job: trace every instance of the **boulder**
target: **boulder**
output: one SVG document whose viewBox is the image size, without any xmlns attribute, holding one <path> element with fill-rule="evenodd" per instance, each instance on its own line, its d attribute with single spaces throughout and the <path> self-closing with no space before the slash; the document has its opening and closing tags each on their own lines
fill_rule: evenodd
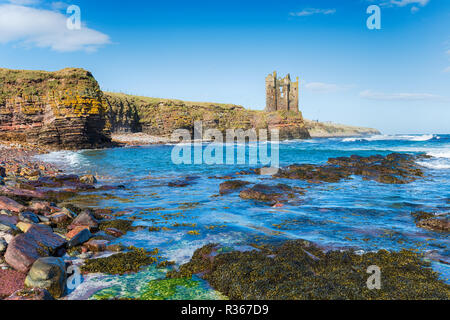
<svg viewBox="0 0 450 320">
<path fill-rule="evenodd" d="M 30 288 L 39 288 L 48 290 L 53 297 L 57 298 L 61 297 L 64 293 L 66 284 L 67 277 L 65 265 L 64 260 L 60 258 L 52 257 L 48 257 L 44 258 L 40 258 L 34 262 L 25 280 L 25 285 Z"/>
<path fill-rule="evenodd" d="M 4 196 L 0 196 L 0 208 L 15 212 L 19 212 L 25 209 L 25 207 L 14 200 Z"/>
<path fill-rule="evenodd" d="M 66 234 L 66 238 L 69 240 L 68 245 L 69 247 L 73 247 L 82 244 L 90 239 L 92 236 L 91 232 L 90 232 L 88 227 L 84 226 L 78 226 L 73 229 Z"/>
<path fill-rule="evenodd" d="M 107 240 L 103 240 L 91 239 L 82 246 L 85 247 L 89 250 L 87 251 L 98 252 L 105 251 L 110 242 Z"/>
<path fill-rule="evenodd" d="M 234 191 L 240 189 L 245 186 L 249 184 L 250 183 L 245 181 L 239 180 L 229 180 L 220 184 L 219 188 L 219 192 L 221 195 L 233 192 Z"/>
<path fill-rule="evenodd" d="M 80 177 L 80 182 L 85 183 L 83 184 L 93 185 L 98 182 L 94 175 L 84 175 Z"/>
<path fill-rule="evenodd" d="M 62 247 L 66 242 L 64 238 L 54 233 L 50 227 L 39 225 L 32 225 L 26 233 L 20 234 L 12 239 L 8 246 L 5 256 L 5 260 L 10 266 L 19 271 L 26 273 L 34 262 L 38 259 L 53 254 L 57 249 Z"/>
<path fill-rule="evenodd" d="M 87 212 L 83 212 L 74 219 L 71 224 L 68 228 L 70 230 L 76 228 L 74 227 L 83 226 L 89 227 L 89 229 L 97 229 L 98 227 L 98 223 L 96 219 L 89 213 Z"/>
</svg>

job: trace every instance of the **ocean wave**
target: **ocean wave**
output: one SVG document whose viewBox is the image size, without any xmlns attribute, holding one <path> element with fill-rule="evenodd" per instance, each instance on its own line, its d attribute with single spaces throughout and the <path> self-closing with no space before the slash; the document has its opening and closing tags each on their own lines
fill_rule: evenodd
<svg viewBox="0 0 450 320">
<path fill-rule="evenodd" d="M 373 141 L 387 141 L 391 140 L 398 141 L 416 141 L 414 142 L 428 141 L 434 139 L 434 138 L 439 139 L 439 137 L 432 134 L 425 134 L 420 136 L 416 135 L 375 135 L 367 137 L 355 137 L 345 138 L 341 140 L 344 142 L 350 142 Z"/>
<path fill-rule="evenodd" d="M 450 149 L 443 150 L 441 149 L 442 150 L 437 150 L 429 151 L 428 150 L 427 155 L 437 158 L 445 158 L 450 159 Z"/>
<path fill-rule="evenodd" d="M 54 151 L 56 152 L 52 152 L 45 154 L 37 155 L 36 158 L 42 161 L 58 165 L 61 165 L 73 167 L 79 167 L 83 162 L 81 153 L 80 152 L 70 151 Z"/>
<path fill-rule="evenodd" d="M 446 169 L 450 169 L 450 162 L 446 161 L 418 161 L 420 162 L 416 162 L 420 165 L 430 169 L 441 170 Z"/>
</svg>

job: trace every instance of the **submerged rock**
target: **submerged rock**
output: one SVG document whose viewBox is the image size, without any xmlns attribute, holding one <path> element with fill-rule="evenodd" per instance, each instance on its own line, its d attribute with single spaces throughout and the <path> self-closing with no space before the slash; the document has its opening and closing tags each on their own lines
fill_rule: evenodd
<svg viewBox="0 0 450 320">
<path fill-rule="evenodd" d="M 425 219 L 418 222 L 417 225 L 419 227 L 431 230 L 433 231 L 450 232 L 450 222 L 448 218 L 432 218 L 428 219 Z"/>
<path fill-rule="evenodd" d="M 155 256 L 158 252 L 156 249 L 150 252 L 143 249 L 132 248 L 131 251 L 114 254 L 108 257 L 87 260 L 81 268 L 81 272 L 92 273 L 97 273 L 97 272 L 109 274 L 124 274 L 130 272 L 137 272 L 141 267 L 153 264 L 158 261 Z"/>
<path fill-rule="evenodd" d="M 94 175 L 85 175 L 80 177 L 80 182 L 85 184 L 92 185 L 96 184 L 97 182 L 97 180 Z"/>
<path fill-rule="evenodd" d="M 67 276 L 66 271 L 64 260 L 60 258 L 50 257 L 42 258 L 35 261 L 32 266 L 25 280 L 25 286 L 32 288 L 39 288 L 48 290 L 54 298 L 59 298 L 64 294 Z"/>
<path fill-rule="evenodd" d="M 381 183 L 390 184 L 404 184 L 409 183 L 424 175 L 420 167 L 415 161 L 419 156 L 414 156 L 406 154 L 393 153 L 384 157 L 380 155 L 365 157 L 354 155 L 348 157 L 330 158 L 327 164 L 323 165 L 303 164 L 295 164 L 281 169 L 274 177 L 278 178 L 299 179 L 314 183 L 323 182 L 338 182 L 344 179 L 348 179 L 353 175 L 361 176 L 366 180 L 374 180 Z"/>
<path fill-rule="evenodd" d="M 233 300 L 279 299 L 283 300 L 324 299 L 392 299 L 396 300 L 413 299 L 439 299 L 448 300 L 450 296 L 450 286 L 438 278 L 437 274 L 431 268 L 429 263 L 424 261 L 422 256 L 411 251 L 390 252 L 383 250 L 358 255 L 353 251 L 331 251 L 326 253 L 311 243 L 301 240 L 285 241 L 279 245 L 260 247 L 258 251 L 234 251 L 226 253 L 218 253 L 219 245 L 208 245 L 195 251 L 191 261 L 181 266 L 179 271 L 171 271 L 166 275 L 170 278 L 190 277 L 194 274 L 198 274 L 210 283 L 213 287 Z M 381 288 L 370 290 L 366 284 L 371 274 L 367 272 L 369 266 L 379 266 L 381 273 Z"/>
<path fill-rule="evenodd" d="M 242 190 L 239 195 L 243 199 L 248 199 L 266 202 L 273 204 L 281 202 L 287 201 L 294 198 L 299 194 L 303 194 L 303 191 L 299 189 L 295 189 L 283 184 L 280 184 L 273 186 L 262 184 L 256 184 L 250 188 Z"/>
<path fill-rule="evenodd" d="M 240 189 L 249 184 L 249 182 L 240 180 L 229 180 L 224 182 L 219 185 L 219 193 L 222 195 L 230 193 Z"/>
<path fill-rule="evenodd" d="M 437 215 L 431 212 L 417 211 L 410 214 L 415 218 L 416 226 L 422 228 L 427 229 L 432 231 L 445 232 L 450 232 L 450 219 L 449 221 L 450 213 Z"/>
</svg>

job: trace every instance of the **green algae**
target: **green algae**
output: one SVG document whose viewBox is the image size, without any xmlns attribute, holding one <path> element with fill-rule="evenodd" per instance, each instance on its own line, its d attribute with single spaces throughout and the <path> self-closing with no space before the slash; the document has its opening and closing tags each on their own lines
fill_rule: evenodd
<svg viewBox="0 0 450 320">
<path fill-rule="evenodd" d="M 280 299 L 285 300 L 302 299 L 369 299 L 392 299 L 396 300 L 417 299 L 450 299 L 450 286 L 443 282 L 421 255 L 409 250 L 390 252 L 383 250 L 358 255 L 352 251 L 333 251 L 325 253 L 315 245 L 303 240 L 295 240 L 272 246 L 260 246 L 259 251 L 233 252 L 218 254 L 216 245 L 208 245 L 196 251 L 190 262 L 179 267 L 179 271 L 168 271 L 167 278 L 188 278 L 192 275 L 199 274 L 217 290 L 231 299 L 245 300 L 252 299 Z M 370 290 L 367 286 L 368 266 L 378 266 L 381 271 L 381 290 Z"/>
<path fill-rule="evenodd" d="M 109 276 L 110 278 L 101 280 L 102 282 L 109 283 L 108 287 L 97 291 L 90 299 L 95 300 L 188 300 L 208 300 L 227 299 L 225 297 L 213 289 L 202 279 L 194 277 L 194 279 L 166 279 L 165 276 L 167 269 L 158 269 L 153 265 L 138 273 L 119 276 Z"/>
</svg>

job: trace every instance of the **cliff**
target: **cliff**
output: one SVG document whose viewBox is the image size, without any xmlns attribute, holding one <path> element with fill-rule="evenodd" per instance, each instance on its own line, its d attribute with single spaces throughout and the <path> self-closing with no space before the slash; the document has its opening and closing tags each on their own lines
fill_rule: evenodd
<svg viewBox="0 0 450 320">
<path fill-rule="evenodd" d="M 225 129 L 242 129 L 246 130 L 251 128 L 260 129 L 265 128 L 272 129 L 277 127 L 280 131 L 280 139 L 304 139 L 310 137 L 302 117 L 301 113 L 291 112 L 269 112 L 249 110 L 237 105 L 229 104 L 206 103 L 144 97 L 115 93 L 105 93 L 105 97 L 108 107 L 106 114 L 113 133 L 135 132 L 141 132 L 151 135 L 165 137 L 169 137 L 175 129 L 182 128 L 193 131 L 194 122 L 201 120 L 204 128 L 215 128 L 225 133 Z"/>
<path fill-rule="evenodd" d="M 370 128 L 361 127 L 338 124 L 330 122 L 321 122 L 305 120 L 306 127 L 313 138 L 318 137 L 348 137 L 355 136 L 374 135 L 381 134 L 378 130 Z"/>
<path fill-rule="evenodd" d="M 56 72 L 32 71 L 0 69 L 0 140 L 4 140 L 28 144 L 49 149 L 77 149 L 103 147 L 111 143 L 110 132 L 105 118 L 106 104 L 98 84 L 90 72 L 80 69 L 67 68 Z"/>
</svg>

